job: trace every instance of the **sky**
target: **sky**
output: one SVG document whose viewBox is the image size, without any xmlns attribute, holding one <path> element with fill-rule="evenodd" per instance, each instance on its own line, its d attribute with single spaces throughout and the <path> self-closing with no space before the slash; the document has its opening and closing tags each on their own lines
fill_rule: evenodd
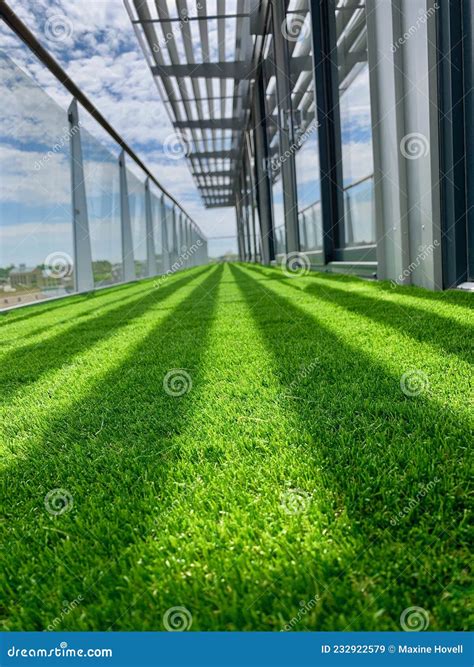
<svg viewBox="0 0 474 667">
<path fill-rule="evenodd" d="M 181 151 L 170 150 L 176 143 L 176 137 L 122 0 L 21 0 L 9 0 L 9 4 L 110 123 L 141 158 L 162 184 L 183 206 L 208 237 L 229 237 L 209 243 L 210 255 L 215 256 L 236 248 L 234 209 L 205 209 Z M 0 266 L 7 265 L 9 257 L 29 264 L 57 250 L 71 252 L 71 214 L 68 143 L 39 169 L 33 168 L 58 140 L 67 124 L 66 113 L 71 96 L 15 36 L 0 23 L 0 57 L 1 72 L 2 112 L 0 116 L 0 162 L 2 166 L 2 192 L 0 196 L 0 224 L 2 231 Z M 88 193 L 95 191 L 88 206 L 94 258 L 118 261 L 121 246 L 111 241 L 118 218 L 116 159 L 118 151 L 101 127 L 83 111 L 81 116 L 86 175 L 89 181 Z M 341 116 L 344 183 L 348 185 L 373 172 L 367 71 L 365 66 L 341 99 Z M 299 204 L 301 209 L 319 199 L 317 136 L 315 132 L 296 156 Z M 371 229 L 371 203 L 364 198 L 358 205 L 358 225 L 366 241 Z M 281 181 L 274 186 L 274 210 L 277 223 L 284 224 Z M 103 158 L 96 142 L 99 138 L 106 147 Z M 197 35 L 195 50 L 199 60 L 200 41 Z M 169 0 L 171 12 L 176 12 L 176 1 Z M 225 56 L 231 56 L 229 39 Z M 208 0 L 208 11 L 212 13 L 212 0 Z M 110 192 L 110 196 L 100 196 L 104 189 Z M 234 0 L 228 0 L 228 11 Z M 210 37 L 216 28 L 210 26 Z"/>
<path fill-rule="evenodd" d="M 72 79 L 144 162 L 164 187 L 179 201 L 208 237 L 235 236 L 235 215 L 233 209 L 205 209 L 190 174 L 185 158 L 174 154 L 170 155 L 169 146 L 174 140 L 174 133 L 164 105 L 145 60 L 122 0 L 34 0 L 8 0 L 12 8 L 56 59 Z M 70 95 L 6 28 L 0 29 L 0 48 L 34 80 L 64 111 L 69 106 Z M 229 249 L 236 250 L 235 238 L 230 238 L 217 242 L 210 242 L 211 254 L 219 254 Z M 84 126 L 111 148 L 107 138 L 98 126 L 83 114 Z M 9 151 L 9 164 L 21 161 L 13 146 L 5 146 L 2 141 L 2 152 Z M 22 171 L 13 169 L 12 176 L 20 180 Z M 62 170 L 58 159 L 57 174 Z M 28 90 L 24 96 L 28 105 Z"/>
</svg>

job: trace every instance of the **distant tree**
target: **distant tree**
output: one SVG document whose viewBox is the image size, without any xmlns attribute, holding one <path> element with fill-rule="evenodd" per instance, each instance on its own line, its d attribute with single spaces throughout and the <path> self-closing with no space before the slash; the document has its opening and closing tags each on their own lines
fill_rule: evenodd
<svg viewBox="0 0 474 667">
<path fill-rule="evenodd" d="M 11 264 L 10 266 L 6 267 L 0 267 L 0 279 L 4 279 L 8 278 L 11 271 L 11 270 L 15 268 L 15 265 Z"/>
</svg>

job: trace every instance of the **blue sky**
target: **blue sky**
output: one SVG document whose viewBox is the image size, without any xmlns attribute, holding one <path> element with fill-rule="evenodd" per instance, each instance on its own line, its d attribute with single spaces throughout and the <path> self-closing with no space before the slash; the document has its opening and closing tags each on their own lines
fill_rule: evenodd
<svg viewBox="0 0 474 667">
<path fill-rule="evenodd" d="M 122 0 L 34 0 L 9 0 L 9 4 L 59 62 L 70 76 L 150 168 L 161 183 L 175 196 L 208 236 L 229 236 L 235 234 L 235 217 L 232 209 L 205 210 L 194 185 L 185 158 L 169 157 L 163 148 L 173 140 L 173 128 L 140 48 Z M 1 49 L 19 65 L 65 110 L 69 105 L 70 96 L 7 29 L 2 28 L 0 36 Z M 84 115 L 84 124 L 93 135 L 109 141 L 99 128 Z M 220 252 L 236 247 L 234 241 L 230 239 L 222 242 L 214 248 Z"/>
</svg>

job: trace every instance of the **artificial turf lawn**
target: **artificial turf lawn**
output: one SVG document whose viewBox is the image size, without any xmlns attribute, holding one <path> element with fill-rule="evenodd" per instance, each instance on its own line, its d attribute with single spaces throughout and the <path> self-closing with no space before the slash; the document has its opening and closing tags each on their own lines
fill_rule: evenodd
<svg viewBox="0 0 474 667">
<path fill-rule="evenodd" d="M 183 606 L 192 614 L 192 630 L 280 630 L 289 624 L 295 630 L 398 630 L 402 611 L 415 605 L 427 611 L 430 631 L 469 629 L 468 451 L 472 434 L 472 295 L 432 292 L 321 274 L 290 278 L 273 269 L 238 264 L 191 269 L 168 278 L 159 289 L 150 281 L 16 311 L 3 316 L 1 381 L 4 535 L 2 592 L 4 630 L 163 630 L 163 616 L 170 607 Z M 165 393 L 162 380 L 170 369 L 185 369 L 193 387 L 180 398 Z M 44 495 L 55 488 L 65 489 L 73 500 L 62 515 L 53 516 L 45 509 Z M 402 375 L 415 370 L 423 392 L 407 397 L 399 385 Z"/>
</svg>

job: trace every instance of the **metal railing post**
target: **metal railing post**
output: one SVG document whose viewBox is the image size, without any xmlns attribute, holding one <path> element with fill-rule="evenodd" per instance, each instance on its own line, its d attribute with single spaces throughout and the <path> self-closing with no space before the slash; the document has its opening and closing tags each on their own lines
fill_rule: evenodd
<svg viewBox="0 0 474 667">
<path fill-rule="evenodd" d="M 73 224 L 74 270 L 75 289 L 80 292 L 94 289 L 94 282 L 92 266 L 92 259 L 87 206 L 82 150 L 77 100 L 74 98 L 68 110 L 68 117 L 70 128 L 71 176 Z"/>
<path fill-rule="evenodd" d="M 163 194 L 160 199 L 161 223 L 162 251 L 162 272 L 165 273 L 170 269 L 170 265 L 169 244 L 168 237 L 167 214 L 166 207 Z"/>
<path fill-rule="evenodd" d="M 119 157 L 120 181 L 121 222 L 122 242 L 122 254 L 123 276 L 123 281 L 128 282 L 134 280 L 136 276 L 135 271 L 133 245 L 131 228 L 130 211 L 130 204 L 129 200 L 124 151 L 122 150 Z"/>
<path fill-rule="evenodd" d="M 153 228 L 153 218 L 149 177 L 146 178 L 145 185 L 145 202 L 146 224 L 147 269 L 147 275 L 150 277 L 157 275 L 157 268 L 155 246 Z"/>
</svg>

